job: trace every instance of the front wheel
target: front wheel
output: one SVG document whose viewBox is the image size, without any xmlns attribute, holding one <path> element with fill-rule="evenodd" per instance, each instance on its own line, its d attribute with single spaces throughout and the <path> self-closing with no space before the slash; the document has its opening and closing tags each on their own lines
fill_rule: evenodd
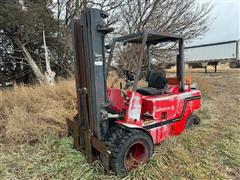
<svg viewBox="0 0 240 180">
<path fill-rule="evenodd" d="M 124 174 L 135 169 L 140 165 L 147 162 L 151 157 L 153 153 L 154 146 L 151 137 L 147 134 L 139 130 L 132 130 L 128 131 L 124 130 L 125 131 L 121 131 L 119 135 L 112 135 L 115 137 L 119 137 L 114 140 L 115 141 L 110 142 L 110 148 L 112 153 L 111 162 L 112 169 L 118 174 Z"/>
</svg>

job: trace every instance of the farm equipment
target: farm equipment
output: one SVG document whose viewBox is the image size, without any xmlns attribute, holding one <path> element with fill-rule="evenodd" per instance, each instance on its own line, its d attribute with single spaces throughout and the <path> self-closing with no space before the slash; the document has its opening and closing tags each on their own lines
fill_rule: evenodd
<svg viewBox="0 0 240 180">
<path fill-rule="evenodd" d="M 191 82 L 184 79 L 184 46 L 182 37 L 162 32 L 151 32 L 147 31 L 114 38 L 113 41 L 108 61 L 106 61 L 105 54 L 104 38 L 106 34 L 112 31 L 112 29 L 104 26 L 104 19 L 108 15 L 99 9 L 85 8 L 82 13 L 80 20 L 75 20 L 73 24 L 73 41 L 75 53 L 77 101 L 78 101 L 78 114 L 73 120 L 67 119 L 69 134 L 73 136 L 73 146 L 87 156 L 88 163 L 97 160 L 101 161 L 106 170 L 111 170 L 117 173 L 126 173 L 134 169 L 143 163 L 148 162 L 154 151 L 154 145 L 159 144 L 171 136 L 176 136 L 194 124 L 199 124 L 200 118 L 192 113 L 200 109 L 201 103 L 200 101 L 201 95 L 200 91 L 192 87 Z M 125 90 L 118 88 L 106 88 L 106 80 L 116 43 L 135 43 L 141 45 L 141 51 L 133 81 L 132 87 Z M 179 51 L 177 57 L 177 72 L 175 78 L 165 78 L 161 72 L 152 72 L 150 61 L 150 47 L 158 44 L 172 42 L 178 43 Z M 149 66 L 147 78 L 148 87 L 139 88 L 138 83 L 140 72 L 144 62 L 145 54 L 148 54 L 147 59 Z"/>
</svg>

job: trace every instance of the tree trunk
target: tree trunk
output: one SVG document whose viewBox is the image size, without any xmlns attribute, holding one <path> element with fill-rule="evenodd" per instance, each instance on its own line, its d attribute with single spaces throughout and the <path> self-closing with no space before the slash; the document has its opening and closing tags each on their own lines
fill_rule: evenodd
<svg viewBox="0 0 240 180">
<path fill-rule="evenodd" d="M 14 36 L 16 37 L 13 37 L 13 39 L 17 46 L 23 51 L 23 55 L 25 56 L 26 60 L 32 69 L 34 74 L 41 85 L 42 84 L 47 82 L 47 81 L 45 77 L 42 73 L 29 52 L 26 48 L 24 44 L 20 41 L 18 37 Z"/>
<path fill-rule="evenodd" d="M 46 80 L 49 85 L 54 85 L 55 79 L 56 72 L 55 74 L 55 72 L 51 70 L 49 57 L 48 53 L 48 49 L 46 43 L 45 36 L 45 32 L 43 29 L 43 38 L 45 53 L 46 69 L 46 71 L 44 75 L 45 75 Z"/>
</svg>

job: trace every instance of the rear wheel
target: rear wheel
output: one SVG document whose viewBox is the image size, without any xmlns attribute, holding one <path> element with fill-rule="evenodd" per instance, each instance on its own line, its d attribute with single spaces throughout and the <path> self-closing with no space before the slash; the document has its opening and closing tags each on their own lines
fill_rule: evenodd
<svg viewBox="0 0 240 180">
<path fill-rule="evenodd" d="M 237 68 L 238 66 L 239 65 L 235 62 L 232 62 L 229 64 L 230 68 Z"/>
<path fill-rule="evenodd" d="M 118 134 L 113 135 L 116 137 L 110 143 L 110 149 L 112 153 L 111 162 L 112 169 L 118 174 L 124 174 L 135 169 L 140 165 L 147 162 L 151 157 L 153 153 L 153 143 L 151 137 L 147 134 L 139 130 L 123 130 L 115 133 L 120 133 Z"/>
<path fill-rule="evenodd" d="M 185 128 L 188 129 L 195 125 L 199 125 L 200 123 L 200 118 L 199 117 L 195 115 L 193 115 L 189 116 L 189 117 L 186 124 Z"/>
</svg>

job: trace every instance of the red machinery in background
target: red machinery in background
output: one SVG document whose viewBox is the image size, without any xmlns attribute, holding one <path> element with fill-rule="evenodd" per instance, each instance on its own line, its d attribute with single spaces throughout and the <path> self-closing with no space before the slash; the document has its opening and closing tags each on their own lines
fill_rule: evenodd
<svg viewBox="0 0 240 180">
<path fill-rule="evenodd" d="M 105 58 L 104 35 L 112 30 L 104 26 L 103 18 L 107 16 L 104 12 L 96 9 L 85 9 L 82 13 L 80 21 L 75 21 L 73 25 L 76 68 L 76 76 L 78 100 L 78 115 L 73 121 L 67 120 L 69 131 L 73 135 L 74 147 L 80 150 L 86 155 L 89 163 L 97 159 L 101 160 L 105 168 L 120 173 L 125 173 L 134 169 L 142 163 L 147 162 L 154 152 L 154 145 L 160 143 L 170 137 L 178 135 L 186 129 L 190 127 L 194 124 L 199 124 L 200 120 L 198 116 L 194 115 L 194 111 L 199 110 L 201 105 L 201 95 L 200 91 L 192 87 L 191 83 L 184 81 L 184 46 L 182 37 L 163 32 L 151 32 L 147 31 L 128 35 L 113 39 L 112 45 L 108 61 Z M 138 59 L 136 70 L 131 79 L 132 83 L 132 87 L 127 89 L 109 88 L 106 87 L 106 79 L 112 60 L 115 44 L 121 42 L 125 44 L 129 43 L 140 44 L 141 48 L 140 56 Z M 167 78 L 160 72 L 151 70 L 151 46 L 156 46 L 162 43 L 174 42 L 178 44 L 177 67 L 176 78 Z M 147 87 L 138 87 L 138 83 L 141 67 L 148 61 L 148 71 L 146 79 L 148 83 Z"/>
</svg>

